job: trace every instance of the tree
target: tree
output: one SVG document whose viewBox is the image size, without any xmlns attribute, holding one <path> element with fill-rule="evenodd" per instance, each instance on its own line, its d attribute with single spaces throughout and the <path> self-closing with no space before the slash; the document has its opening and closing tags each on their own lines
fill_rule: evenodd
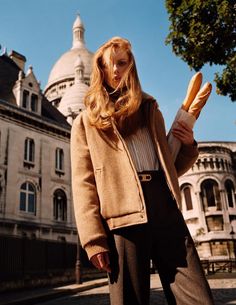
<svg viewBox="0 0 236 305">
<path fill-rule="evenodd" d="M 236 0 L 166 0 L 166 7 L 169 15 L 170 25 L 170 32 L 166 39 L 166 44 L 172 44 L 173 52 L 187 62 L 189 66 L 197 71 L 201 69 L 205 64 L 209 63 L 210 65 L 214 64 L 223 66 L 222 73 L 215 73 L 215 80 L 217 87 L 217 93 L 223 95 L 228 95 L 232 101 L 236 101 Z"/>
</svg>

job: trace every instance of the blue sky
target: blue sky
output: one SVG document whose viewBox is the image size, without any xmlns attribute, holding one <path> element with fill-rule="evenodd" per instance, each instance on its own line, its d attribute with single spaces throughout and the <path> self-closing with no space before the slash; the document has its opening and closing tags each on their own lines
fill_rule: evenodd
<svg viewBox="0 0 236 305">
<path fill-rule="evenodd" d="M 165 46 L 165 39 L 168 33 L 169 24 L 164 1 L 150 0 L 65 0 L 0 0 L 0 43 L 2 48 L 6 47 L 8 52 L 14 50 L 26 56 L 27 60 L 26 68 L 32 64 L 36 76 L 41 82 L 42 90 L 45 86 L 51 69 L 58 58 L 72 46 L 72 26 L 78 12 L 86 28 L 85 37 L 86 45 L 89 50 L 93 52 L 105 41 L 114 36 L 125 37 L 131 41 L 143 90 L 154 96 L 158 102 L 165 118 L 167 130 L 169 128 L 173 119 L 185 96 L 188 83 L 194 72 L 189 69 L 186 63 L 172 53 L 171 46 Z M 198 141 L 236 141 L 236 103 L 232 103 L 228 97 L 219 96 L 215 93 L 214 74 L 222 68 L 218 66 L 205 66 L 202 70 L 204 81 L 210 81 L 213 85 L 213 91 L 208 101 L 194 127 L 195 136 Z"/>
</svg>

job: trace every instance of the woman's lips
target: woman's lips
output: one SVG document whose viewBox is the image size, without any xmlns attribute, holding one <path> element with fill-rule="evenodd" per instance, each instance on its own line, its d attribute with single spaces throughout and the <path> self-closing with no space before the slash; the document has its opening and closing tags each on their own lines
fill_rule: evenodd
<svg viewBox="0 0 236 305">
<path fill-rule="evenodd" d="M 114 78 L 115 81 L 120 81 L 122 79 L 120 78 L 122 77 L 116 76 Z"/>
</svg>

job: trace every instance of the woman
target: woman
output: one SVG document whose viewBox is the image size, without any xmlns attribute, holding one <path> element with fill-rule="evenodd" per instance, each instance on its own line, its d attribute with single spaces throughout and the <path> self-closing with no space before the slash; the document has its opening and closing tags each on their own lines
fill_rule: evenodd
<svg viewBox="0 0 236 305">
<path fill-rule="evenodd" d="M 95 267 L 108 273 L 111 305 L 140 305 L 149 304 L 150 282 L 150 259 L 152 259 L 159 273 L 167 300 L 169 304 L 193 305 L 198 304 L 207 305 L 213 303 L 209 287 L 203 272 L 194 245 L 177 205 L 182 201 L 177 178 L 191 167 L 197 158 L 198 152 L 192 130 L 182 122 L 173 130 L 173 135 L 183 143 L 174 165 L 169 149 L 162 115 L 154 98 L 142 92 L 130 43 L 125 39 L 114 37 L 99 48 L 95 55 L 90 88 L 85 98 L 86 111 L 77 117 L 73 124 L 71 139 L 72 176 L 73 196 L 76 220 L 81 243 Z"/>
</svg>

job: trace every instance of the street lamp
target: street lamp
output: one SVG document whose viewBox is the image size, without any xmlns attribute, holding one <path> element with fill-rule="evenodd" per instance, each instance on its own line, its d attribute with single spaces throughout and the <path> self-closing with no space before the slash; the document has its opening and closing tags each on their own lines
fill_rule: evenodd
<svg viewBox="0 0 236 305">
<path fill-rule="evenodd" d="M 80 253 L 80 242 L 79 237 L 78 235 L 77 244 L 77 252 L 76 259 L 75 272 L 75 276 L 76 284 L 80 284 L 82 283 L 81 274 L 81 268 Z"/>
</svg>

